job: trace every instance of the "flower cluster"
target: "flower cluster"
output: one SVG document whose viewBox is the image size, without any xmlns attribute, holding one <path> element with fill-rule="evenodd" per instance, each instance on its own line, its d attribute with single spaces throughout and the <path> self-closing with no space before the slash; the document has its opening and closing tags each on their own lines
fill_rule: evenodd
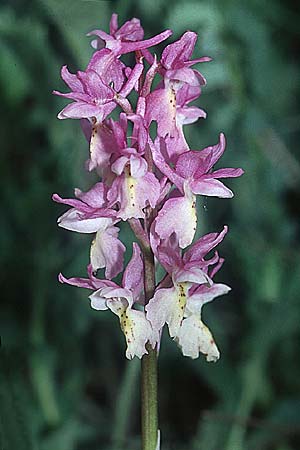
<svg viewBox="0 0 300 450">
<path fill-rule="evenodd" d="M 237 177 L 243 174 L 242 169 L 227 168 L 214 170 L 214 166 L 225 151 L 225 137 L 221 132 L 218 144 L 199 150 L 190 150 L 184 135 L 184 126 L 206 117 L 206 112 L 190 103 L 199 97 L 206 80 L 193 66 L 197 63 L 210 61 L 209 57 L 191 59 L 197 37 L 196 33 L 188 31 L 178 40 L 164 47 L 160 60 L 149 49 L 170 37 L 172 32 L 167 30 L 149 39 L 144 39 L 144 31 L 138 19 L 129 20 L 119 28 L 117 15 L 113 14 L 110 23 L 110 34 L 97 29 L 90 33 L 94 38 L 91 43 L 95 51 L 85 70 L 72 75 L 65 65 L 61 71 L 62 78 L 70 89 L 69 93 L 53 92 L 72 101 L 58 115 L 59 119 L 81 119 L 81 126 L 89 144 L 88 170 L 96 172 L 100 180 L 85 193 L 75 188 L 75 198 L 65 199 L 54 193 L 52 200 L 71 206 L 58 220 L 58 226 L 69 230 L 93 235 L 87 278 L 66 278 L 60 273 L 59 281 L 91 290 L 90 301 L 93 309 L 112 311 L 118 318 L 127 343 L 126 356 L 131 359 L 135 356 L 141 358 L 147 351 L 147 346 L 158 347 L 164 325 L 168 326 L 170 337 L 176 341 L 184 355 L 196 358 L 203 352 L 208 362 L 219 359 L 219 352 L 211 333 L 201 319 L 202 305 L 228 292 L 231 288 L 212 280 L 224 261 L 214 249 L 227 234 L 227 226 L 219 233 L 207 234 L 193 243 L 197 225 L 196 197 L 200 195 L 228 198 L 233 196 L 232 191 L 221 182 L 220 178 Z M 145 293 L 146 274 L 144 256 L 149 253 L 155 256 L 155 265 L 161 265 L 165 273 L 149 299 Z M 137 238 L 132 247 L 132 258 L 123 272 L 125 245 L 120 241 L 118 224 L 128 220 Z M 122 56 L 129 53 L 133 55 L 131 67 L 122 61 Z M 97 277 L 97 269 L 105 269 L 105 280 Z M 112 119 L 111 114 L 116 108 L 119 113 L 118 120 Z M 123 271 L 122 281 L 118 284 L 114 279 Z"/>
</svg>

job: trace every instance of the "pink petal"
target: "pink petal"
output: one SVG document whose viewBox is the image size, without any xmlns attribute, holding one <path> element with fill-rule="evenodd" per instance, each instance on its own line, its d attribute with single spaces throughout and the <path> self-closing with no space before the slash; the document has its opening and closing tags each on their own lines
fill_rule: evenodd
<svg viewBox="0 0 300 450">
<path fill-rule="evenodd" d="M 205 165 L 205 157 L 201 151 L 192 151 L 190 150 L 180 155 L 176 163 L 175 169 L 177 174 L 182 177 L 186 179 L 192 178 L 191 179 L 195 178 L 195 173 L 201 168 Z"/>
<path fill-rule="evenodd" d="M 154 296 L 145 307 L 146 313 L 147 311 L 146 318 L 150 321 L 153 328 L 156 332 L 160 332 L 160 331 L 166 323 L 172 323 L 172 312 L 176 304 L 178 299 L 178 295 L 175 288 L 173 287 L 171 288 L 163 289 L 159 289 L 155 292 Z M 176 324 L 175 328 L 179 326 L 176 320 Z M 172 332 L 171 336 L 173 337 L 174 333 Z"/>
<path fill-rule="evenodd" d="M 94 105 L 86 103 L 87 102 L 77 101 L 79 102 L 72 103 L 68 105 L 59 113 L 57 117 L 60 119 L 64 119 L 71 118 L 75 119 L 82 118 L 89 118 L 95 116 L 96 116 L 102 111 L 101 107 Z"/>
<path fill-rule="evenodd" d="M 135 300 L 139 297 L 143 284 L 144 267 L 141 252 L 139 247 L 137 243 L 133 243 L 133 253 L 131 259 L 128 264 L 124 272 L 122 282 L 123 287 L 132 291 L 133 293 L 133 297 Z"/>
<path fill-rule="evenodd" d="M 132 155 L 130 158 L 130 172 L 132 177 L 137 178 L 143 177 L 147 174 L 148 165 L 145 159 L 139 156 Z"/>
<path fill-rule="evenodd" d="M 176 246 L 172 246 L 170 238 L 169 240 L 164 241 L 163 245 L 159 245 L 160 243 L 158 240 L 157 246 L 158 246 L 157 250 L 156 255 L 159 261 L 169 274 L 172 274 L 182 266 L 181 256 L 179 251 L 178 244 Z"/>
<path fill-rule="evenodd" d="M 202 168 L 200 167 L 198 172 L 195 174 L 197 178 L 198 177 L 202 176 L 204 173 L 209 171 L 216 163 L 221 157 L 225 150 L 226 144 L 225 135 L 222 133 L 220 133 L 219 140 L 218 144 L 214 145 L 215 146 L 210 146 L 202 150 L 201 151 L 202 157 L 207 160 L 207 166 Z"/>
<path fill-rule="evenodd" d="M 186 61 L 184 62 L 185 66 L 189 67 L 197 63 L 208 62 L 212 61 L 212 58 L 208 56 L 203 56 L 203 57 L 192 59 L 194 60 Z"/>
<path fill-rule="evenodd" d="M 106 202 L 106 186 L 101 182 L 97 182 L 89 191 L 85 192 L 84 192 L 78 189 L 75 189 L 75 193 L 76 197 L 80 199 L 80 200 L 88 205 L 93 208 L 100 208 L 104 206 Z"/>
<path fill-rule="evenodd" d="M 228 227 L 225 225 L 223 229 L 220 233 L 210 233 L 205 235 L 197 240 L 186 252 L 183 258 L 184 262 L 199 261 L 203 259 L 206 255 L 208 253 L 220 243 L 224 238 L 228 231 Z"/>
<path fill-rule="evenodd" d="M 157 122 L 157 131 L 159 136 L 164 137 L 168 134 L 172 136 L 176 133 L 176 98 L 175 91 L 171 88 L 164 88 L 162 89 L 157 89 L 148 95 L 146 99 L 146 112 L 145 117 L 146 123 L 150 125 L 153 120 Z"/>
<path fill-rule="evenodd" d="M 123 269 L 123 265 L 124 253 L 126 249 L 122 242 L 118 238 L 119 229 L 113 225 L 103 230 L 99 230 L 96 235 L 96 237 L 92 244 L 90 253 L 91 263 L 93 270 L 105 267 L 105 277 L 110 280 L 119 274 Z"/>
<path fill-rule="evenodd" d="M 238 177 L 244 174 L 244 170 L 240 168 L 223 168 L 225 169 L 220 169 L 215 171 L 211 173 L 211 176 L 213 176 L 213 178 L 225 178 Z"/>
<path fill-rule="evenodd" d="M 196 194 L 208 196 L 214 196 L 222 198 L 232 198 L 234 194 L 232 191 L 219 181 L 212 178 L 205 178 L 207 179 L 202 179 L 194 181 L 190 183 L 190 187 L 193 193 Z"/>
<path fill-rule="evenodd" d="M 125 65 L 121 62 L 111 50 L 106 48 L 98 51 L 94 53 L 88 65 L 87 70 L 91 69 L 100 74 L 102 79 L 104 83 L 108 86 L 113 82 L 113 87 L 116 92 L 119 92 L 123 85 L 125 79 L 124 74 Z"/>
<path fill-rule="evenodd" d="M 112 35 L 116 34 L 115 33 L 118 29 L 118 14 L 114 13 L 113 13 L 111 17 L 110 24 L 110 34 Z"/>
<path fill-rule="evenodd" d="M 73 92 L 82 93 L 84 93 L 84 88 L 81 81 L 79 80 L 78 76 L 69 72 L 66 65 L 64 65 L 61 69 L 61 76 L 63 80 L 69 87 Z"/>
<path fill-rule="evenodd" d="M 217 297 L 227 294 L 231 289 L 230 287 L 224 284 L 215 284 L 215 283 L 210 286 L 204 285 L 205 284 L 200 285 L 192 295 L 188 297 L 187 304 L 187 308 L 194 314 L 201 313 L 202 306 L 207 303 L 213 301 Z"/>
<path fill-rule="evenodd" d="M 168 45 L 164 50 L 162 54 L 161 60 L 161 64 L 167 69 L 171 69 L 177 66 L 182 66 L 183 62 L 187 61 L 191 57 L 197 38 L 197 34 L 193 32 L 187 31 L 189 32 L 184 33 L 182 37 L 177 41 L 173 43 Z"/>
<path fill-rule="evenodd" d="M 219 271 L 222 266 L 224 262 L 224 258 L 219 258 L 217 265 L 212 269 L 210 273 L 210 277 L 213 278 L 215 274 Z"/>
<path fill-rule="evenodd" d="M 154 163 L 159 170 L 172 182 L 176 185 L 181 192 L 183 192 L 183 186 L 184 178 L 175 172 L 167 163 L 161 151 L 167 152 L 165 141 L 161 138 L 156 138 L 154 145 L 149 139 L 149 144 L 151 151 Z"/>
<path fill-rule="evenodd" d="M 52 196 L 52 200 L 58 203 L 66 204 L 73 207 L 74 208 L 78 211 L 85 213 L 89 213 L 92 211 L 91 210 L 90 206 L 84 203 L 80 200 L 76 199 L 66 199 L 62 198 L 57 194 L 53 194 Z"/>
<path fill-rule="evenodd" d="M 144 31 L 140 24 L 140 20 L 136 18 L 134 18 L 129 21 L 125 22 L 119 29 L 114 32 L 115 37 L 127 42 L 130 41 L 139 41 L 143 39 L 144 35 Z"/>
<path fill-rule="evenodd" d="M 120 95 L 124 97 L 127 97 L 134 88 L 138 81 L 143 71 L 144 67 L 142 63 L 137 63 L 131 72 L 129 77 L 127 81 L 121 90 L 119 94 Z"/>
<path fill-rule="evenodd" d="M 82 288 L 91 289 L 96 290 L 94 289 L 99 289 L 114 284 L 113 282 L 106 280 L 102 280 L 98 279 L 90 274 L 90 278 L 79 278 L 81 277 L 68 278 L 64 277 L 60 272 L 58 279 L 61 283 L 65 283 L 74 286 Z"/>
<path fill-rule="evenodd" d="M 193 283 L 202 284 L 206 284 L 210 281 L 208 277 L 200 268 L 196 267 L 192 267 L 187 270 L 186 268 L 181 269 L 175 272 L 174 279 L 177 283 L 189 282 Z"/>
<path fill-rule="evenodd" d="M 171 70 L 167 70 L 165 77 L 166 77 L 171 80 L 175 80 L 183 83 L 187 83 L 192 86 L 197 86 L 202 85 L 204 84 L 203 77 L 199 79 L 198 73 L 192 69 L 191 69 L 187 67 L 182 67 L 180 68 Z"/>
<path fill-rule="evenodd" d="M 84 215 L 75 209 L 71 208 L 58 219 L 58 225 L 63 228 L 72 231 L 83 233 L 93 233 L 104 229 L 112 224 L 112 219 L 110 218 L 99 217 L 86 219 Z"/>
<path fill-rule="evenodd" d="M 62 93 L 58 91 L 55 90 L 51 92 L 55 95 L 62 96 L 60 97 L 71 99 L 77 101 L 81 101 L 87 103 L 89 103 L 91 99 L 89 95 L 85 93 L 75 92 L 66 93 Z"/>
<path fill-rule="evenodd" d="M 172 31 L 170 30 L 165 30 L 165 31 L 149 39 L 130 43 L 131 42 L 122 42 L 121 47 L 119 54 L 124 54 L 139 50 L 146 49 L 150 47 L 154 46 L 160 43 L 165 40 L 172 35 Z"/>
<path fill-rule="evenodd" d="M 180 248 L 184 248 L 191 244 L 196 230 L 197 220 L 196 211 L 194 201 L 186 197 L 180 197 L 178 198 L 172 198 L 166 201 L 163 207 L 160 211 L 156 219 L 155 228 L 155 232 L 159 235 L 161 239 L 166 239 L 174 232 L 178 239 Z"/>
<path fill-rule="evenodd" d="M 103 82 L 101 78 L 96 71 L 92 70 L 93 69 L 89 69 L 85 72 L 79 72 L 79 76 L 86 88 L 89 94 L 92 98 L 96 98 L 99 104 L 103 104 L 108 102 L 112 100 L 114 96 L 113 90 Z"/>
</svg>

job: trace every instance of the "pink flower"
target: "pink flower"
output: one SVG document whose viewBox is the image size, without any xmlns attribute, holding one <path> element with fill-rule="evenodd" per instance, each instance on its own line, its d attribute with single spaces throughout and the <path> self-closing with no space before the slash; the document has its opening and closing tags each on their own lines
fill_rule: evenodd
<svg viewBox="0 0 300 450">
<path fill-rule="evenodd" d="M 189 68 L 196 63 L 212 61 L 210 57 L 203 57 L 192 60 L 190 59 L 192 55 L 197 38 L 197 34 L 187 30 L 179 40 L 167 46 L 162 53 L 161 64 L 165 79 L 174 80 L 190 84 L 190 85 L 195 86 L 206 84 L 206 80 L 200 72 L 194 69 Z"/>
<path fill-rule="evenodd" d="M 140 24 L 139 19 L 134 18 L 118 28 L 118 18 L 117 14 L 113 14 L 110 23 L 110 35 L 100 30 L 95 30 L 89 33 L 88 36 L 94 35 L 98 37 L 99 41 L 92 41 L 92 46 L 95 48 L 100 48 L 104 46 L 117 56 L 128 53 L 144 49 L 157 45 L 172 35 L 172 30 L 167 30 L 152 38 L 143 41 L 144 31 Z"/>
<path fill-rule="evenodd" d="M 91 267 L 94 271 L 100 268 L 106 268 L 105 274 L 108 279 L 112 279 L 123 270 L 123 256 L 126 248 L 118 238 L 119 229 L 115 225 L 117 221 L 115 211 L 106 207 L 107 202 L 105 197 L 106 193 L 104 183 L 98 183 L 85 194 L 76 188 L 75 193 L 77 199 L 63 199 L 56 194 L 53 195 L 53 200 L 57 202 L 69 205 L 73 207 L 59 217 L 58 222 L 59 226 L 68 230 L 83 233 L 97 233 L 91 245 L 90 254 Z"/>
<path fill-rule="evenodd" d="M 148 171 L 148 165 L 145 159 L 139 155 L 134 148 L 127 148 L 123 155 L 112 165 L 112 171 L 117 174 L 108 193 L 108 198 L 111 205 L 118 205 L 119 208 L 116 216 L 124 220 L 135 218 L 137 219 L 145 217 L 143 209 L 149 204 L 153 209 L 156 205 L 160 194 L 160 185 L 154 174 Z"/>
<path fill-rule="evenodd" d="M 128 264 L 123 276 L 121 288 L 116 284 L 106 287 L 101 287 L 90 296 L 91 306 L 95 309 L 100 310 L 109 309 L 119 317 L 120 325 L 125 337 L 127 345 L 126 356 L 130 360 L 135 356 L 141 358 L 147 351 L 145 346 L 148 341 L 154 346 L 157 340 L 157 337 L 150 324 L 147 320 L 144 311 L 134 309 L 134 304 L 142 301 L 143 275 L 143 263 L 138 245 L 133 243 L 133 254 L 131 260 Z"/>
<path fill-rule="evenodd" d="M 160 262 L 170 275 L 172 282 L 172 286 L 167 288 L 158 288 L 146 307 L 147 318 L 151 323 L 154 330 L 159 334 L 165 323 L 168 325 L 170 336 L 177 341 L 185 356 L 199 357 L 199 351 L 207 355 L 207 361 L 215 361 L 220 356 L 208 329 L 201 321 L 202 306 L 217 297 L 227 293 L 231 290 L 227 285 L 213 283 L 212 278 L 223 262 L 217 253 L 209 260 L 203 259 L 223 238 L 227 231 L 225 226 L 221 234 L 213 233 L 203 236 L 181 257 L 179 249 L 170 245 L 169 240 L 160 245 L 155 251 Z M 210 269 L 210 265 L 215 265 L 214 269 Z"/>
<path fill-rule="evenodd" d="M 70 93 L 64 94 L 57 91 L 53 91 L 54 94 L 74 100 L 75 102 L 68 105 L 58 114 L 58 119 L 75 118 L 88 118 L 95 117 L 97 121 L 101 122 L 116 107 L 116 103 L 113 101 L 114 97 L 114 93 L 113 89 L 104 83 L 98 73 L 94 69 L 89 69 L 85 72 L 79 72 L 75 75 L 69 72 L 66 66 L 63 66 L 61 73 L 62 78 L 72 91 Z"/>
<path fill-rule="evenodd" d="M 151 146 L 154 162 L 161 172 L 170 179 L 184 196 L 177 197 L 168 199 L 159 213 L 155 221 L 155 231 L 163 240 L 174 231 L 179 239 L 180 248 L 184 248 L 192 242 L 196 229 L 197 222 L 196 207 L 196 195 L 216 196 L 218 197 L 229 198 L 233 196 L 233 192 L 217 179 L 219 178 L 236 177 L 243 175 L 243 170 L 229 168 L 212 171 L 214 165 L 222 155 L 225 149 L 225 137 L 221 132 L 220 137 L 220 142 L 214 146 L 208 147 L 201 151 L 189 151 L 179 155 L 176 163 L 174 169 L 168 165 L 161 151 L 162 140 L 156 140 L 155 145 Z M 183 223 L 181 214 L 184 214 L 186 219 Z"/>
<path fill-rule="evenodd" d="M 58 226 L 73 231 L 95 235 L 90 251 L 90 263 L 88 267 L 88 278 L 65 278 L 61 273 L 58 278 L 61 282 L 92 290 L 91 305 L 95 310 L 111 310 L 118 318 L 127 343 L 126 356 L 130 359 L 136 356 L 140 358 L 147 353 L 147 343 L 158 349 L 163 326 L 168 326 L 170 336 L 175 340 L 185 356 L 195 358 L 204 353 L 208 362 L 219 359 L 219 352 L 211 333 L 201 319 L 203 305 L 228 292 L 230 287 L 212 280 L 224 262 L 216 251 L 211 257 L 206 257 L 223 239 L 227 231 L 227 226 L 219 233 L 208 233 L 192 244 L 197 226 L 198 214 L 196 207 L 197 195 L 231 198 L 234 193 L 219 179 L 241 176 L 244 170 L 235 168 L 213 169 L 225 150 L 225 137 L 221 132 L 218 144 L 199 151 L 191 150 L 185 136 L 185 126 L 206 117 L 206 112 L 191 103 L 201 95 L 201 87 L 207 82 L 202 74 L 192 66 L 197 63 L 210 61 L 209 57 L 191 59 L 198 34 L 188 31 L 178 40 L 166 46 L 160 58 L 148 50 L 166 39 L 173 33 L 167 30 L 149 39 L 144 39 L 144 31 L 138 19 L 133 18 L 119 27 L 117 14 L 112 14 L 109 33 L 99 30 L 92 31 L 94 52 L 85 70 L 72 75 L 64 65 L 61 72 L 62 78 L 70 89 L 69 93 L 53 92 L 73 101 L 58 114 L 59 119 L 72 118 L 81 120 L 81 127 L 89 143 L 90 155 L 85 167 L 101 179 L 86 193 L 75 188 L 75 199 L 64 199 L 55 193 L 52 200 L 71 206 L 58 220 Z M 116 225 L 122 221 L 128 221 L 136 239 L 140 243 L 145 259 L 138 244 L 134 241 L 132 258 L 123 273 L 121 285 L 112 280 L 122 271 L 125 247 L 118 237 L 119 229 Z M 144 270 L 145 260 L 148 264 L 153 258 L 167 273 L 156 287 L 153 278 L 154 267 Z M 132 52 L 134 64 L 129 65 L 121 56 Z M 95 272 L 104 267 L 106 280 L 97 279 Z M 144 59 L 151 65 L 146 71 Z M 153 83 L 155 78 L 160 79 L 153 89 Z M 116 107 L 122 110 L 116 118 Z M 144 277 L 147 290 L 144 295 Z"/>
</svg>

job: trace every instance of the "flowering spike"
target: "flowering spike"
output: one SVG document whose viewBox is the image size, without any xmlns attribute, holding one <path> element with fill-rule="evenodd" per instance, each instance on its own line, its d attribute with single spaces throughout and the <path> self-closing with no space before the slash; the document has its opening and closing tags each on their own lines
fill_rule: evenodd
<svg viewBox="0 0 300 450">
<path fill-rule="evenodd" d="M 167 325 L 170 335 L 186 357 L 197 358 L 201 352 L 209 362 L 219 359 L 219 352 L 210 331 L 202 321 L 202 306 L 231 291 L 228 286 L 213 280 L 224 261 L 215 250 L 229 230 L 226 225 L 220 233 L 209 233 L 194 241 L 198 218 L 196 203 L 197 196 L 201 195 L 231 198 L 234 193 L 219 179 L 240 177 L 244 170 L 237 168 L 213 168 L 224 152 L 226 146 L 225 135 L 221 133 L 217 144 L 198 150 L 191 150 L 185 136 L 185 127 L 206 116 L 206 112 L 191 103 L 199 98 L 206 81 L 201 73 L 193 68 L 194 64 L 211 61 L 209 57 L 192 58 L 197 38 L 196 32 L 187 31 L 176 41 L 166 46 L 161 56 L 153 54 L 152 47 L 171 37 L 172 31 L 167 30 L 149 39 L 144 39 L 144 31 L 139 20 L 134 18 L 119 26 L 117 14 L 112 14 L 109 31 L 95 30 L 88 34 L 93 37 L 92 46 L 95 50 L 85 70 L 71 74 L 65 65 L 61 69 L 61 77 L 71 91 L 66 93 L 54 91 L 56 95 L 72 100 L 57 116 L 61 119 L 70 118 L 81 119 L 81 126 L 89 145 L 89 158 L 85 167 L 101 178 L 86 192 L 75 188 L 75 197 L 65 199 L 54 193 L 53 200 L 70 207 L 58 218 L 58 225 L 68 230 L 94 235 L 91 247 L 87 278 L 67 278 L 60 274 L 59 282 L 91 290 L 90 299 L 92 308 L 98 311 L 108 310 L 117 316 L 127 344 L 126 358 L 141 357 L 159 349 L 162 328 Z M 119 238 L 119 226 L 127 220 L 135 234 L 131 259 L 125 268 L 123 259 L 126 248 Z M 161 283 L 155 285 L 153 264 L 154 256 L 166 273 Z M 123 59 L 123 54 L 134 53 L 132 66 Z M 150 137 L 151 122 L 156 122 L 158 132 Z M 98 278 L 97 269 L 104 269 L 105 279 Z M 112 120 L 111 113 L 118 108 L 120 115 Z M 123 271 L 121 284 L 114 279 Z M 154 77 L 160 77 L 160 83 L 153 85 Z M 151 65 L 145 70 L 144 59 Z"/>
</svg>

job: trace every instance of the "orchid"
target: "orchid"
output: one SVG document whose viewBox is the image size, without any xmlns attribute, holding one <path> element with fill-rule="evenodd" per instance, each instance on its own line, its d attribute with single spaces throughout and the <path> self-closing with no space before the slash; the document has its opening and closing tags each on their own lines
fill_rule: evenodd
<svg viewBox="0 0 300 450">
<path fill-rule="evenodd" d="M 174 168 L 170 167 L 163 155 L 163 142 L 161 138 L 156 140 L 155 144 L 151 146 L 154 162 L 161 172 L 173 182 L 180 195 L 167 200 L 156 218 L 155 230 L 163 240 L 173 232 L 177 234 L 180 247 L 184 248 L 192 242 L 196 229 L 197 224 L 196 205 L 196 195 L 216 196 L 223 198 L 229 198 L 233 197 L 233 192 L 217 179 L 220 178 L 237 177 L 243 174 L 242 169 L 235 169 L 229 168 L 217 170 L 212 172 L 212 168 L 224 152 L 225 148 L 225 137 L 221 132 L 219 143 L 214 146 L 208 147 L 200 151 L 188 151 L 182 154 L 178 157 Z M 184 214 L 188 219 L 188 224 L 183 225 L 180 216 L 180 212 L 184 212 Z"/>
<path fill-rule="evenodd" d="M 101 183 L 97 183 L 92 189 L 84 193 L 77 189 L 75 191 L 76 199 L 63 199 L 55 193 L 52 197 L 54 201 L 72 206 L 73 207 L 58 218 L 58 225 L 63 228 L 72 231 L 84 233 L 96 233 L 95 238 L 92 242 L 90 252 L 91 267 L 94 271 L 101 268 L 105 268 L 105 274 L 108 279 L 113 278 L 121 272 L 123 267 L 123 257 L 125 250 L 125 246 L 118 238 L 119 229 L 115 225 L 118 221 L 115 217 L 115 212 L 111 209 L 105 208 L 105 186 Z"/>
<path fill-rule="evenodd" d="M 91 290 L 90 299 L 91 307 L 97 311 L 109 310 L 117 316 L 126 341 L 126 358 L 131 359 L 135 356 L 142 359 L 143 375 L 143 415 L 151 418 L 143 428 L 143 450 L 153 450 L 159 447 L 157 422 L 155 377 L 157 355 L 163 330 L 166 324 L 171 338 L 176 342 L 184 355 L 195 358 L 204 353 L 207 361 L 217 361 L 220 355 L 211 332 L 202 320 L 202 306 L 231 291 L 227 285 L 213 280 L 224 261 L 214 249 L 222 241 L 228 230 L 226 225 L 220 233 L 207 233 L 194 242 L 198 221 L 197 198 L 202 195 L 223 198 L 233 198 L 233 192 L 219 179 L 240 177 L 244 171 L 239 168 L 214 169 L 225 150 L 225 135 L 221 133 L 217 144 L 198 150 L 191 150 L 184 133 L 184 127 L 206 117 L 205 111 L 191 103 L 199 97 L 206 82 L 204 76 L 192 65 L 211 61 L 209 57 L 191 58 L 198 35 L 191 31 L 184 33 L 180 39 L 166 46 L 160 58 L 151 52 L 151 48 L 169 38 L 173 32 L 167 30 L 149 39 L 144 39 L 144 31 L 138 19 L 134 18 L 119 27 L 117 14 L 112 14 L 109 33 L 97 29 L 87 35 L 96 37 L 91 44 L 95 50 L 85 70 L 72 75 L 64 65 L 60 75 L 70 89 L 69 93 L 53 92 L 59 96 L 73 100 L 58 115 L 59 119 L 72 118 L 81 120 L 81 126 L 89 145 L 89 158 L 86 164 L 87 171 L 94 171 L 98 181 L 86 192 L 75 188 L 75 198 L 64 199 L 57 194 L 53 194 L 53 200 L 71 207 L 58 218 L 58 225 L 67 230 L 94 235 L 88 265 L 88 278 L 59 276 L 60 282 Z M 125 221 L 129 223 L 134 234 L 132 257 L 124 268 L 124 255 L 127 246 L 119 239 L 119 229 Z M 134 63 L 130 66 L 122 60 L 123 54 L 134 53 Z M 157 283 L 156 268 L 160 265 L 165 272 L 164 278 Z M 104 269 L 105 279 L 100 279 L 97 274 L 98 269 Z M 153 83 L 155 76 L 161 78 L 157 85 Z M 123 271 L 122 282 L 115 279 Z M 154 133 L 151 126 L 154 121 L 157 126 Z M 150 66 L 146 69 L 145 60 Z"/>
<path fill-rule="evenodd" d="M 223 261 L 216 252 L 212 259 L 205 260 L 205 256 L 221 241 L 229 229 L 225 226 L 221 234 L 211 233 L 202 237 L 181 256 L 179 247 L 175 248 L 166 240 L 155 250 L 159 261 L 169 274 L 172 281 L 172 286 L 168 288 L 158 288 L 146 307 L 147 317 L 156 331 L 160 333 L 164 325 L 168 325 L 170 336 L 178 341 L 184 355 L 190 356 L 194 358 L 199 356 L 199 350 L 207 355 L 207 360 L 216 360 L 217 351 L 212 336 L 209 340 L 211 343 L 210 347 L 206 344 L 202 346 L 202 340 L 206 341 L 207 336 L 211 336 L 207 329 L 201 321 L 201 314 L 202 306 L 219 296 L 228 293 L 231 289 L 226 285 L 213 282 L 212 277 L 219 269 Z M 211 265 L 215 265 L 214 269 L 210 269 Z"/>
</svg>

